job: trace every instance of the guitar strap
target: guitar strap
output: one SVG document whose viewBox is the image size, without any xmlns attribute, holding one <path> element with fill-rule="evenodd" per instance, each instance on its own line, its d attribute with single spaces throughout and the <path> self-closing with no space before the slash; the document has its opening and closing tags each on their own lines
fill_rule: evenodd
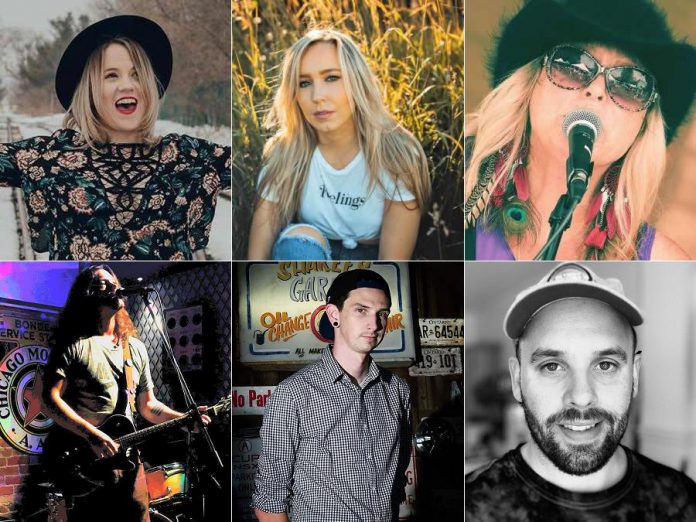
<svg viewBox="0 0 696 522">
<path fill-rule="evenodd" d="M 136 410 L 135 400 L 136 390 L 133 377 L 133 361 L 131 357 L 130 348 L 127 335 L 122 338 L 123 348 L 123 352 L 124 372 L 126 384 L 126 392 L 128 403 L 132 413 L 135 414 Z"/>
</svg>

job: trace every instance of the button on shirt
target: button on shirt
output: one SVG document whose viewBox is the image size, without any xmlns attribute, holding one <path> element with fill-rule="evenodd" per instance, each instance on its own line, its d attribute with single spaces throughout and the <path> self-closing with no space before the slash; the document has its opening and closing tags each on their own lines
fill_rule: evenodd
<svg viewBox="0 0 696 522">
<path fill-rule="evenodd" d="M 266 409 L 261 430 L 262 453 L 259 459 L 253 505 L 264 512 L 289 512 L 292 522 L 390 522 L 398 519 L 398 505 L 404 496 L 405 474 L 410 452 L 410 395 L 407 383 L 370 360 L 368 374 L 363 383 L 356 385 L 336 362 L 330 349 L 325 349 L 321 358 L 280 383 L 271 397 Z"/>
</svg>

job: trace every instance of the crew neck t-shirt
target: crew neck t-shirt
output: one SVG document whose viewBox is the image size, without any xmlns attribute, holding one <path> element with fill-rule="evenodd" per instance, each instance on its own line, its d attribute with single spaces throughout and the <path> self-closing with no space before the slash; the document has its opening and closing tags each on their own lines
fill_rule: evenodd
<svg viewBox="0 0 696 522">
<path fill-rule="evenodd" d="M 93 336 L 77 340 L 65 349 L 52 354 L 45 371 L 47 378 L 51 381 L 57 377 L 66 379 L 68 383 L 63 398 L 79 415 L 92 424 L 98 426 L 114 413 L 124 414 L 132 420 L 133 416 L 127 404 L 123 356 L 123 349 L 121 345 L 115 347 L 101 336 Z M 136 394 L 153 389 L 153 384 L 149 367 L 149 361 L 146 346 L 139 340 L 129 336 L 129 344 L 133 366 L 133 381 L 136 388 Z"/>
<path fill-rule="evenodd" d="M 317 146 L 313 153 L 298 212 L 298 221 L 317 227 L 327 239 L 357 241 L 379 238 L 386 200 L 395 201 L 411 201 L 416 198 L 401 183 L 396 184 L 387 173 L 382 173 L 380 178 L 383 188 L 377 184 L 370 192 L 367 166 L 362 150 L 343 169 L 336 169 L 329 164 Z M 278 200 L 272 188 L 262 194 L 263 198 L 273 202 Z M 262 170 L 259 183 L 266 173 Z"/>
<path fill-rule="evenodd" d="M 596 522 L 643 521 L 647 522 L 682 521 L 696 521 L 696 484 L 684 474 L 661 464 L 622 446 L 627 456 L 627 470 L 625 476 L 616 484 L 604 491 L 589 493 L 572 492 L 556 486 L 539 476 L 524 460 L 518 447 L 485 467 L 466 475 L 466 522 L 490 522 L 513 521 L 527 522 L 546 521 Z"/>
</svg>

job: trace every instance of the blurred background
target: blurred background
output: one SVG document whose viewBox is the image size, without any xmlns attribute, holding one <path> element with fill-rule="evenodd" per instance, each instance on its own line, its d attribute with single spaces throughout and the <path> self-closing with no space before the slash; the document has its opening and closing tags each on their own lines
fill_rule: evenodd
<svg viewBox="0 0 696 522">
<path fill-rule="evenodd" d="M 462 101 L 464 56 L 463 49 L 463 0 L 234 0 L 232 30 L 233 44 L 232 74 L 233 80 L 233 190 L 235 194 L 233 221 L 234 246 L 233 259 L 246 259 L 249 231 L 263 146 L 270 133 L 262 127 L 262 120 L 272 104 L 284 51 L 312 26 L 329 25 L 353 37 L 382 85 L 385 105 L 421 143 L 429 162 L 433 191 L 430 207 L 425 209 L 414 259 L 463 259 L 463 149 L 464 109 Z"/>
<path fill-rule="evenodd" d="M 667 172 L 660 196 L 660 202 L 651 221 L 661 231 L 680 245 L 692 258 L 696 258 L 696 236 L 693 231 L 696 220 L 696 171 L 693 167 L 696 163 L 696 120 L 692 117 L 681 127 L 678 136 L 669 147 Z M 494 45 L 494 38 L 498 32 L 501 17 L 509 18 L 515 14 L 523 4 L 523 0 L 466 0 L 467 15 L 465 29 L 465 53 L 467 72 L 465 95 L 466 114 L 474 111 L 484 97 L 490 90 L 489 77 L 486 65 L 488 57 Z M 655 4 L 664 10 L 675 37 L 696 45 L 696 0 L 655 0 Z"/>
<path fill-rule="evenodd" d="M 696 314 L 696 265 L 686 262 L 661 263 L 597 262 L 585 264 L 602 278 L 613 277 L 620 279 L 627 295 L 643 312 L 645 323 L 637 328 L 639 348 L 644 350 L 638 397 L 633 402 L 629 427 L 622 442 L 652 459 L 682 471 L 696 480 L 696 388 L 693 377 L 696 373 L 695 337 L 694 318 Z M 495 263 L 466 263 L 465 320 L 465 449 L 467 473 L 512 449 L 530 438 L 522 409 L 513 399 L 507 361 L 514 353 L 514 344 L 503 333 L 503 320 L 507 310 L 519 292 L 535 284 L 553 268 L 554 264 L 537 262 Z"/>
<path fill-rule="evenodd" d="M 124 14 L 135 14 L 147 17 L 161 25 L 172 43 L 174 64 L 171 82 L 163 99 L 156 132 L 161 135 L 169 133 L 187 134 L 225 145 L 230 145 L 230 0 L 176 0 L 143 2 L 134 0 L 4 0 L 0 17 L 0 143 L 51 133 L 62 126 L 64 111 L 54 92 L 55 71 L 64 50 L 75 35 L 85 27 L 103 18 Z M 0 232 L 6 239 L 0 246 L 0 259 L 31 259 L 48 257 L 34 254 L 21 233 L 21 197 L 11 188 L 0 188 Z M 229 260 L 231 248 L 229 225 L 231 210 L 229 193 L 222 193 L 219 199 L 208 248 L 197 257 Z"/>
</svg>

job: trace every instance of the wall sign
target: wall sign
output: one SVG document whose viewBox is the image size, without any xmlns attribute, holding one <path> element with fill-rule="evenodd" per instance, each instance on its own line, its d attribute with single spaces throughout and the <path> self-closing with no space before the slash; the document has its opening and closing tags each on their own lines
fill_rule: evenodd
<svg viewBox="0 0 696 522">
<path fill-rule="evenodd" d="M 381 274 L 390 286 L 392 298 L 392 305 L 384 340 L 371 354 L 378 361 L 407 365 L 415 359 L 413 326 L 411 322 L 411 296 L 408 275 L 408 263 L 380 262 L 284 262 L 239 264 L 240 299 L 239 316 L 241 349 L 240 360 L 245 363 L 288 362 L 301 363 L 319 358 L 327 343 L 318 336 L 318 325 L 323 312 L 327 292 L 333 280 L 339 273 L 355 268 L 369 268 Z"/>
<path fill-rule="evenodd" d="M 53 422 L 44 412 L 41 396 L 43 366 L 48 362 L 49 354 L 48 341 L 55 314 L 0 305 L 0 381 L 0 434 L 9 444 L 20 452 L 32 455 L 40 454 L 43 449 L 43 442 Z"/>
<path fill-rule="evenodd" d="M 251 505 L 252 496 L 255 488 L 255 477 L 262 448 L 262 443 L 257 430 L 248 429 L 249 433 L 232 437 L 232 482 L 234 509 L 234 519 L 244 522 L 251 522 L 257 520 Z"/>
<path fill-rule="evenodd" d="M 236 386 L 232 388 L 231 402 L 232 404 L 232 415 L 263 415 L 267 402 L 276 386 L 266 386 L 238 387 Z"/>
</svg>

